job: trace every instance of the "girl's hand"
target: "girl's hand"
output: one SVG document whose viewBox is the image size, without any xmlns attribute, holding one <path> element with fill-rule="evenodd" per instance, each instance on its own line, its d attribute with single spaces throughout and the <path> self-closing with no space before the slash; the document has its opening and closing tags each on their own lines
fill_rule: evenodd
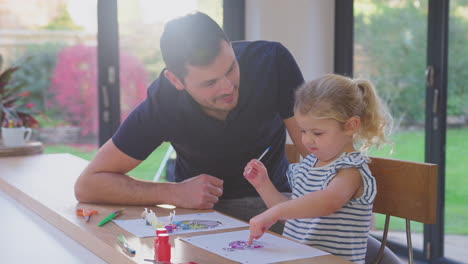
<svg viewBox="0 0 468 264">
<path fill-rule="evenodd" d="M 268 210 L 254 217 L 249 221 L 250 227 L 249 226 L 250 233 L 249 237 L 248 242 L 247 244 L 250 245 L 254 239 L 258 239 L 274 224 L 278 221 L 278 217 L 274 215 L 273 211 L 272 209 L 268 209 Z"/>
<path fill-rule="evenodd" d="M 255 159 L 252 159 L 246 166 L 244 170 L 244 176 L 253 186 L 253 187 L 257 188 L 259 187 L 269 180 L 267 170 L 262 162 Z"/>
</svg>

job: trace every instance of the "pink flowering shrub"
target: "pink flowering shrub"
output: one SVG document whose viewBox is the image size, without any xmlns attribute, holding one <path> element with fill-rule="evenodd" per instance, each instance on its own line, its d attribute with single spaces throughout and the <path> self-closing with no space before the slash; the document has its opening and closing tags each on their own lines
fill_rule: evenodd
<svg viewBox="0 0 468 264">
<path fill-rule="evenodd" d="M 96 47 L 78 45 L 65 48 L 58 53 L 57 58 L 57 62 L 53 73 L 49 90 L 54 96 L 50 104 L 59 108 L 63 115 L 63 119 L 73 125 L 80 126 L 82 136 L 93 134 L 97 136 L 98 124 L 98 94 L 97 83 L 98 79 L 97 66 L 97 51 Z M 143 100 L 146 95 L 146 88 L 148 84 L 148 74 L 145 69 L 143 64 L 135 57 L 121 51 L 120 54 L 120 75 L 121 119 L 126 118 L 136 105 Z"/>
</svg>

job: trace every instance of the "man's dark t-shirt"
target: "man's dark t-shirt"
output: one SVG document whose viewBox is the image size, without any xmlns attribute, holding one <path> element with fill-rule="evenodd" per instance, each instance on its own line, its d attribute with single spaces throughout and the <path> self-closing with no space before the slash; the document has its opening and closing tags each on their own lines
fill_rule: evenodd
<svg viewBox="0 0 468 264">
<path fill-rule="evenodd" d="M 243 175 L 244 166 L 253 158 L 258 158 L 268 146 L 272 146 L 262 160 L 268 170 L 269 176 L 280 192 L 290 191 L 285 174 L 288 165 L 284 149 L 286 132 L 283 120 L 293 116 L 294 90 L 305 81 L 294 59 L 287 49 L 279 43 L 263 41 L 249 42 L 243 41 L 232 43 L 239 65 L 240 73 L 239 98 L 237 106 L 229 113 L 226 120 L 222 121 L 209 117 L 185 90 L 178 90 L 161 74 L 148 88 L 147 98 L 132 112 L 112 138 L 115 145 L 126 154 L 138 160 L 143 160 L 164 141 L 170 142 L 177 153 L 175 176 L 177 182 L 205 173 L 224 180 L 222 198 L 236 198 L 259 195 Z"/>
</svg>

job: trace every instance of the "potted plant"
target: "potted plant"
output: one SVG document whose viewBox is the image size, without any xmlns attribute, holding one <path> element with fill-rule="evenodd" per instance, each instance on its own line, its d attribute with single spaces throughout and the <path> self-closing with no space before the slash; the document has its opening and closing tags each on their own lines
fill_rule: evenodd
<svg viewBox="0 0 468 264">
<path fill-rule="evenodd" d="M 21 91 L 24 85 L 20 83 L 12 83 L 11 78 L 15 71 L 19 70 L 19 66 L 13 66 L 2 71 L 2 58 L 0 54 L 0 123 L 2 127 L 2 131 L 6 131 L 10 128 L 27 128 L 25 129 L 16 129 L 16 131 L 20 131 L 25 136 L 25 131 L 29 131 L 25 137 L 29 137 L 31 133 L 30 129 L 38 127 L 38 121 L 32 116 L 35 114 L 39 114 L 34 109 L 34 103 L 28 103 L 29 91 Z M 7 134 L 2 132 L 3 136 Z M 4 143 L 6 143 L 5 138 L 4 139 Z"/>
</svg>

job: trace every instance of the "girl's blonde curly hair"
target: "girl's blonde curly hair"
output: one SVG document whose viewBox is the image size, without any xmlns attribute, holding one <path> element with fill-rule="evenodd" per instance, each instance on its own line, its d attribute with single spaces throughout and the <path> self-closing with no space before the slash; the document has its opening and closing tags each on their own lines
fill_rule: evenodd
<svg viewBox="0 0 468 264">
<path fill-rule="evenodd" d="M 386 106 L 378 96 L 374 87 L 370 81 L 359 79 L 354 79 L 334 74 L 329 74 L 303 85 L 296 91 L 294 112 L 304 115 L 312 114 L 317 118 L 332 118 L 343 124 L 354 116 L 359 117 L 360 121 L 359 131 L 355 134 L 354 141 L 356 148 L 365 153 L 372 146 L 380 147 L 384 143 L 392 144 L 387 138 L 392 128 L 393 120 Z"/>
</svg>

